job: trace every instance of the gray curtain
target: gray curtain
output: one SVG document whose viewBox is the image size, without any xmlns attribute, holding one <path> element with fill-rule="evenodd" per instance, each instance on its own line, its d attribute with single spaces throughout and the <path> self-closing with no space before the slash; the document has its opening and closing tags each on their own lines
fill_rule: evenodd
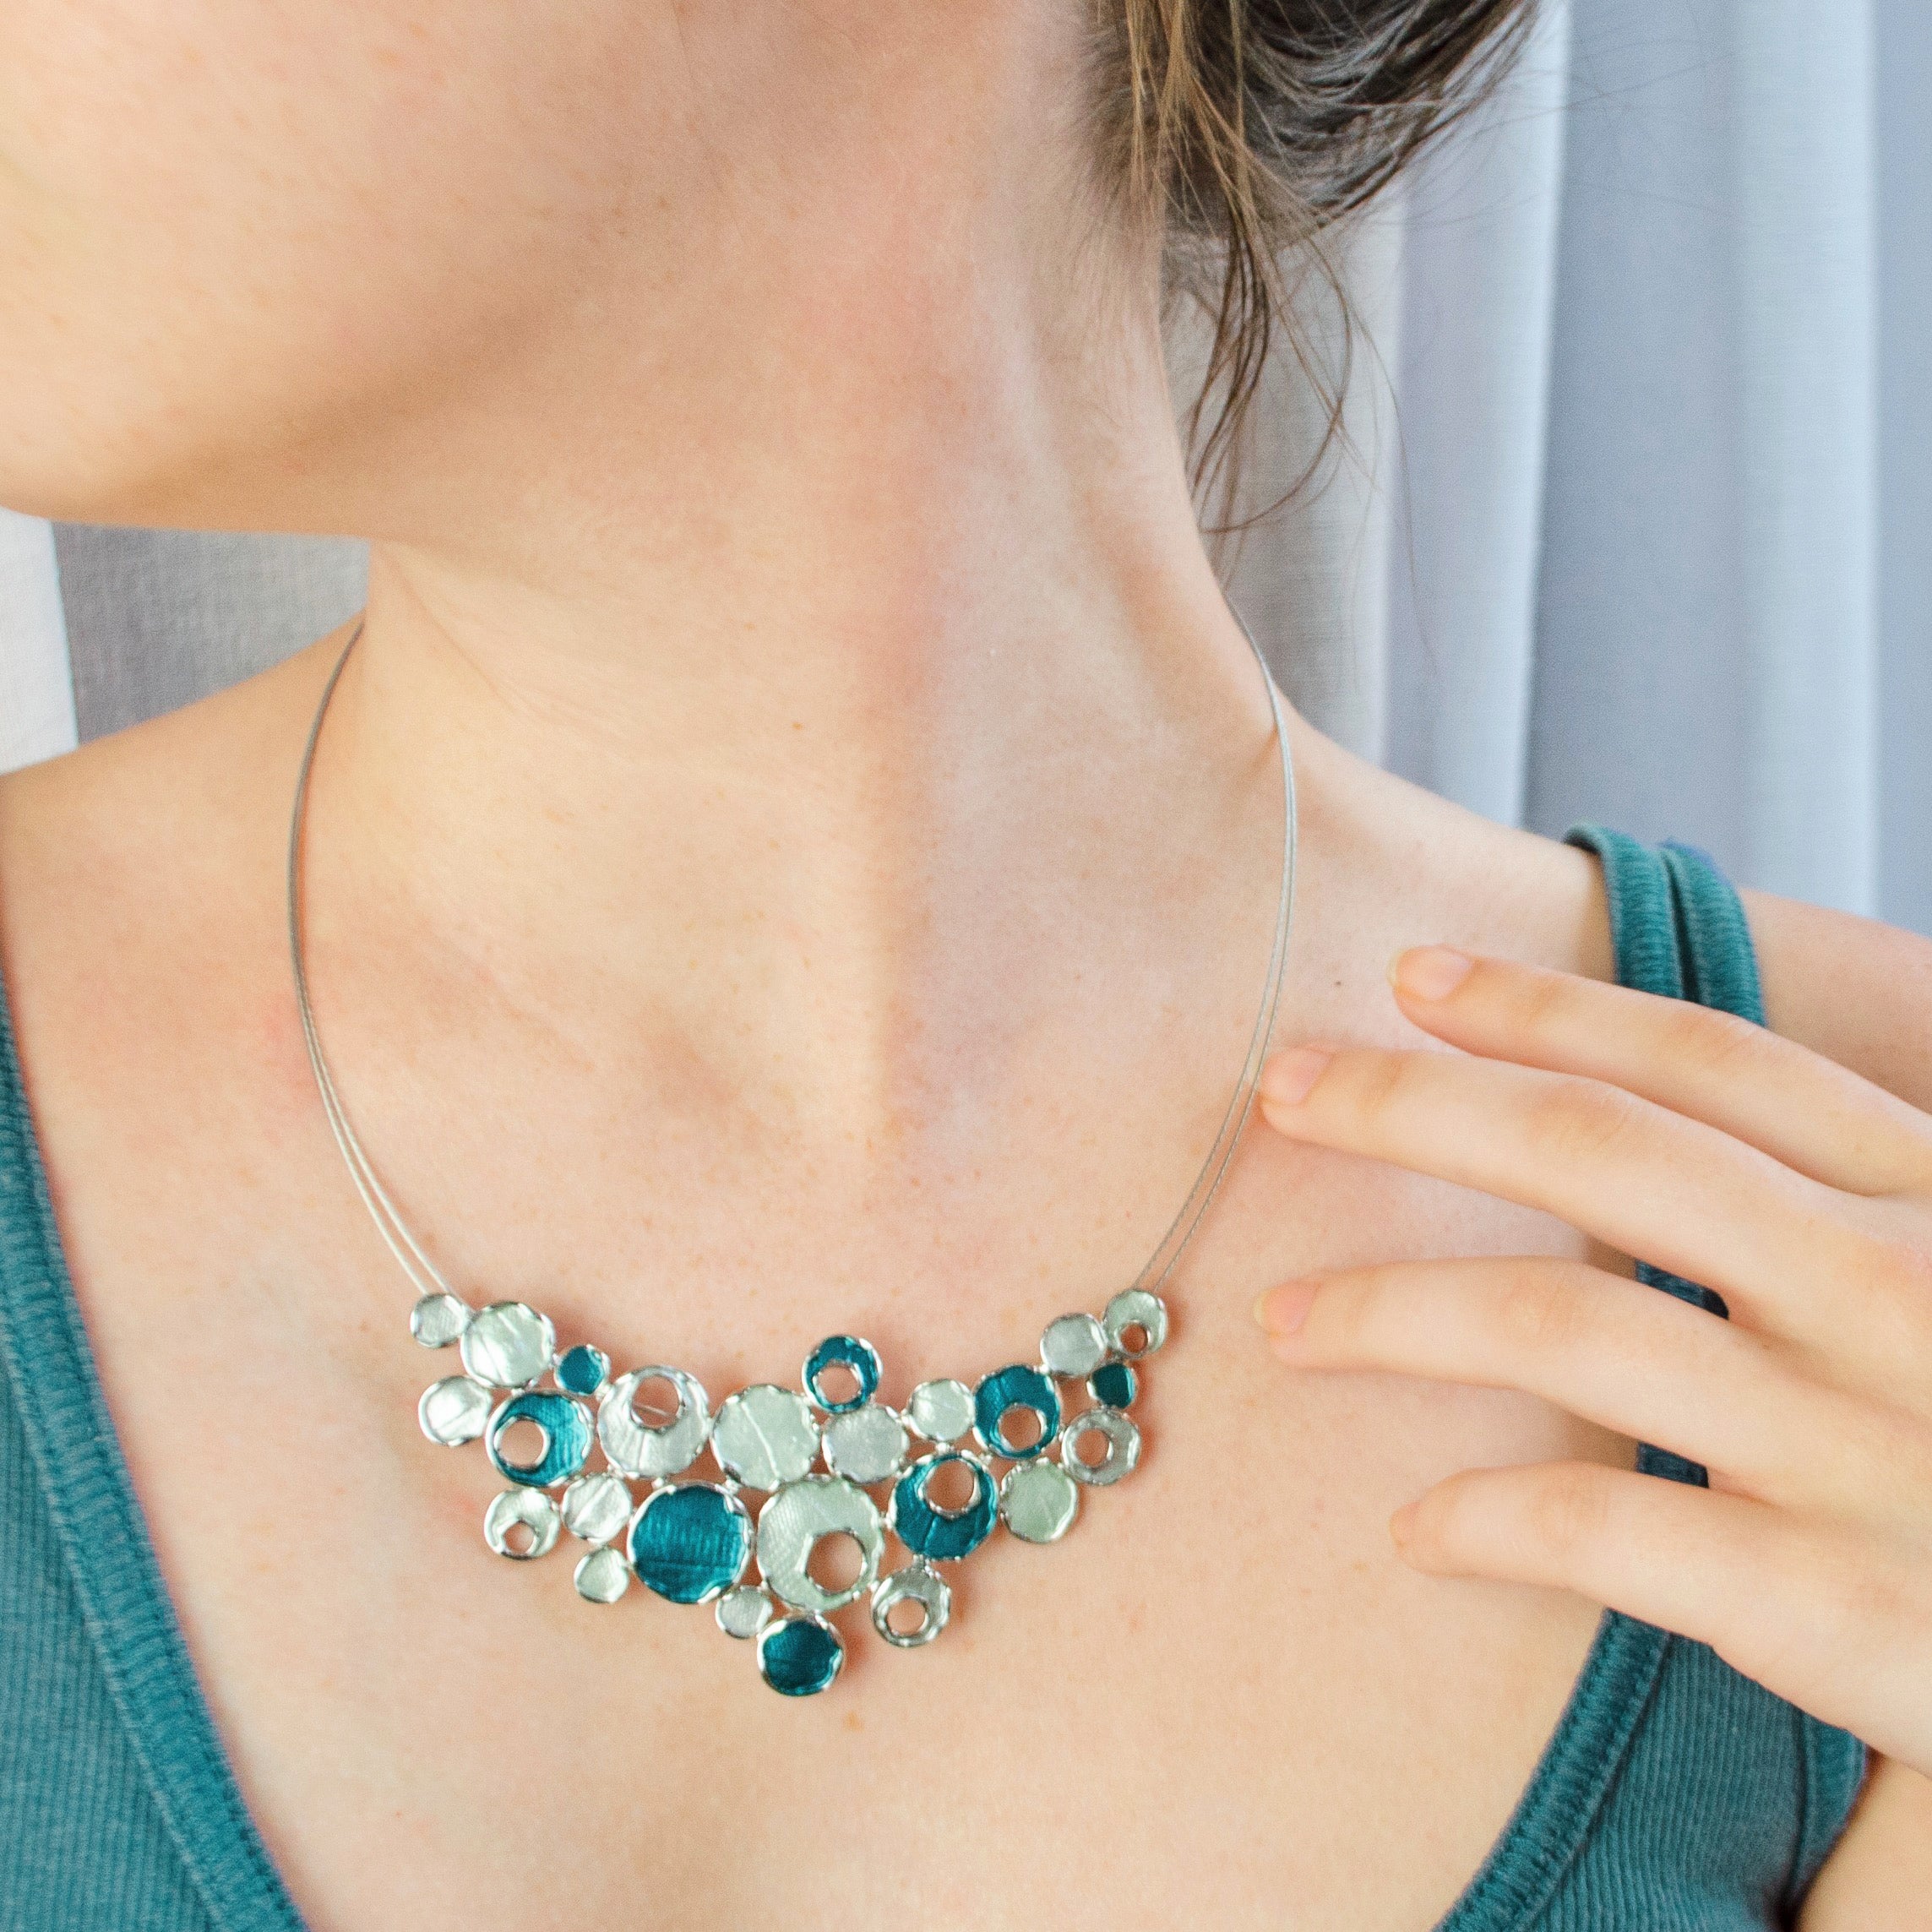
<svg viewBox="0 0 1932 1932">
<path fill-rule="evenodd" d="M 1932 8 L 1907 0 L 1550 0 L 1527 58 L 1497 100 L 1361 227 L 1346 264 L 1365 337 L 1347 388 L 1348 449 L 1326 465 L 1324 487 L 1228 552 L 1225 574 L 1298 705 L 1345 743 L 1483 813 L 1555 834 L 1580 817 L 1697 841 L 1749 882 L 1932 930 L 1932 371 L 1921 319 L 1932 311 Z M 273 661 L 358 607 L 366 566 L 358 544 L 45 526 L 0 512 L 0 765 L 22 762 L 178 704 Z M 1271 373 L 1252 499 L 1286 487 L 1313 448 L 1314 411 L 1284 367 Z M 1198 337 L 1181 329 L 1173 347 L 1179 380 L 1197 365 Z M 1336 318 L 1316 303 L 1309 326 L 1333 340 Z"/>
</svg>

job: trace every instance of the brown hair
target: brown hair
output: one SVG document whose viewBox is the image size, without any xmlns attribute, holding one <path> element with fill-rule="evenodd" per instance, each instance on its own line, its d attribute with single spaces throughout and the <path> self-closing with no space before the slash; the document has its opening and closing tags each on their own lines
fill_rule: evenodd
<svg viewBox="0 0 1932 1932">
<path fill-rule="evenodd" d="M 1292 318 L 1282 262 L 1297 259 L 1342 294 L 1324 240 L 1335 225 L 1364 205 L 1423 146 L 1493 88 L 1528 30 L 1535 0 L 1095 0 L 1101 26 L 1094 102 L 1106 188 L 1130 219 L 1161 238 L 1164 296 L 1200 301 L 1214 324 L 1205 382 L 1186 421 L 1197 495 L 1218 475 L 1225 513 L 1233 503 L 1249 406 L 1278 328 L 1327 405 L 1331 439 L 1340 423 L 1341 389 L 1316 369 Z M 1216 394 L 1222 398 L 1205 439 L 1200 437 L 1202 410 Z"/>
</svg>

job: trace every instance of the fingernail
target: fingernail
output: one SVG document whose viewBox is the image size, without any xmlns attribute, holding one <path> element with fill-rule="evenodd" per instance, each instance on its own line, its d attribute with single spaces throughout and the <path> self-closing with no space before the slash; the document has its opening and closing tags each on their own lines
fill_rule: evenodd
<svg viewBox="0 0 1932 1932">
<path fill-rule="evenodd" d="M 1276 1337 L 1294 1335 L 1302 1327 L 1320 1284 L 1311 1280 L 1287 1283 L 1265 1292 L 1257 1298 L 1253 1311 L 1255 1321 Z"/>
<path fill-rule="evenodd" d="M 1331 1060 L 1332 1052 L 1313 1047 L 1291 1048 L 1272 1058 L 1264 1070 L 1260 1088 L 1265 1101 L 1288 1107 L 1301 1103 Z"/>
<path fill-rule="evenodd" d="M 1422 1000 L 1437 1001 L 1446 998 L 1466 979 L 1475 962 L 1471 955 L 1450 947 L 1429 946 L 1408 950 L 1397 955 L 1390 965 L 1390 981 L 1400 990 Z"/>
</svg>

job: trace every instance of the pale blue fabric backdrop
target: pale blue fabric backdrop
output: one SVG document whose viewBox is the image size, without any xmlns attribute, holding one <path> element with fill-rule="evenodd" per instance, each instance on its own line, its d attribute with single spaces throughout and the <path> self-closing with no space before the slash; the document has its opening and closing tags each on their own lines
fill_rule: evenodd
<svg viewBox="0 0 1932 1932">
<path fill-rule="evenodd" d="M 1351 266 L 1376 354 L 1358 358 L 1349 418 L 1363 460 L 1335 468 L 1327 493 L 1253 536 L 1229 563 L 1229 581 L 1300 705 L 1347 743 L 1483 812 L 1555 833 L 1580 816 L 1695 840 L 1746 881 L 1932 930 L 1932 6 L 1900 0 L 1555 0 L 1505 94 L 1363 228 Z M 169 707 L 273 661 L 358 607 L 364 566 L 357 544 L 45 526 L 0 512 L 0 765 L 20 762 Z M 1258 487 L 1294 474 L 1309 433 L 1306 403 L 1276 386 Z"/>
</svg>

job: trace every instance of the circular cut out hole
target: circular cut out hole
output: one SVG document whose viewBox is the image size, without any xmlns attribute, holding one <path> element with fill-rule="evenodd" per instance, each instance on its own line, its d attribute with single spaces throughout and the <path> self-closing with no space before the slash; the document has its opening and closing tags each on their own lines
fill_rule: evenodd
<svg viewBox="0 0 1932 1932">
<path fill-rule="evenodd" d="M 1121 1331 L 1118 1343 L 1123 1352 L 1131 1354 L 1144 1352 L 1149 1339 L 1148 1331 L 1144 1325 L 1138 1323 L 1127 1325 Z"/>
<path fill-rule="evenodd" d="M 961 1459 L 952 1459 L 938 1465 L 928 1477 L 923 1494 L 929 1506 L 944 1514 L 959 1515 L 970 1507 L 976 1498 L 977 1488 L 971 1467 Z"/>
<path fill-rule="evenodd" d="M 922 1599 L 906 1596 L 892 1604 L 886 1614 L 887 1625 L 896 1634 L 904 1636 L 914 1635 L 923 1628 L 928 1618 L 927 1607 Z"/>
<path fill-rule="evenodd" d="M 830 1532 L 816 1539 L 806 1563 L 807 1574 L 822 1588 L 835 1594 L 851 1588 L 861 1574 L 863 1559 L 857 1542 L 850 1533 L 841 1531 Z"/>
<path fill-rule="evenodd" d="M 503 1541 L 507 1548 L 515 1554 L 520 1555 L 528 1553 L 535 1544 L 536 1536 L 533 1527 L 525 1521 L 520 1520 L 512 1523 L 503 1535 Z"/>
<path fill-rule="evenodd" d="M 1107 1461 L 1111 1450 L 1109 1439 L 1101 1429 L 1091 1427 L 1079 1431 L 1073 1440 L 1073 1452 L 1083 1465 L 1089 1467 L 1098 1467 Z"/>
<path fill-rule="evenodd" d="M 636 1385 L 631 1400 L 631 1408 L 637 1420 L 645 1427 L 656 1429 L 665 1428 L 677 1418 L 680 1406 L 677 1387 L 665 1376 L 652 1376 Z"/>
<path fill-rule="evenodd" d="M 1031 1448 L 1039 1442 L 1043 1433 L 1043 1419 L 1039 1412 L 1027 1404 L 1015 1404 L 1005 1409 L 999 1421 L 998 1433 L 1004 1445 L 1015 1449 Z"/>
<path fill-rule="evenodd" d="M 499 1456 L 509 1467 L 525 1471 L 534 1469 L 542 1462 L 549 1449 L 549 1432 L 532 1417 L 519 1417 L 498 1434 L 497 1441 Z"/>
<path fill-rule="evenodd" d="M 822 1367 L 815 1377 L 816 1393 L 823 1406 L 833 1407 L 852 1401 L 858 1394 L 861 1385 L 857 1372 L 849 1363 L 834 1361 Z"/>
</svg>

